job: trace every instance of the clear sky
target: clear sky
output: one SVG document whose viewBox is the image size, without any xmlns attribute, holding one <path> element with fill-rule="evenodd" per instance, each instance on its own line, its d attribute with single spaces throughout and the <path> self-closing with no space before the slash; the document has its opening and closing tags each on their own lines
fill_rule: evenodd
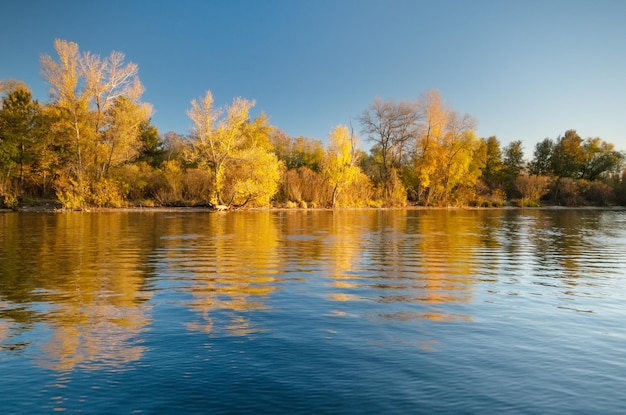
<svg viewBox="0 0 626 415">
<path fill-rule="evenodd" d="M 42 103 L 49 100 L 48 87 L 41 79 L 40 56 L 43 52 L 56 58 L 53 43 L 55 38 L 76 42 L 81 50 L 107 56 L 114 50 L 125 53 L 127 61 L 138 63 L 140 78 L 147 89 L 142 99 L 154 106 L 153 124 L 163 133 L 171 131 L 187 135 L 192 125 L 186 114 L 192 100 L 211 90 L 218 105 L 228 104 L 237 96 L 256 100 L 255 112 L 265 111 L 273 124 L 290 135 L 324 139 L 335 125 L 352 123 L 358 132 L 357 116 L 377 97 L 396 100 L 415 99 L 428 89 L 438 89 L 448 104 L 459 112 L 472 114 L 478 121 L 477 134 L 482 137 L 496 135 L 504 146 L 514 140 L 522 140 L 527 158 L 531 157 L 536 143 L 547 137 L 555 139 L 569 129 L 576 129 L 582 137 L 598 136 L 626 151 L 626 1 L 620 0 L 428 0 L 203 0 L 116 0 L 98 1 L 76 0 L 4 0 L 0 6 L 0 79 L 23 79 Z"/>
</svg>

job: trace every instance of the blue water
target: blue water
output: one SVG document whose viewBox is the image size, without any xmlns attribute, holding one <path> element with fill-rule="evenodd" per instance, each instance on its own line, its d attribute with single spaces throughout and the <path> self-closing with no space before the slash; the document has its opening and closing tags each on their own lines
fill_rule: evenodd
<svg viewBox="0 0 626 415">
<path fill-rule="evenodd" d="M 421 413 L 618 414 L 626 411 L 626 212 L 617 210 L 503 210 L 396 210 L 235 212 L 215 213 L 197 211 L 68 213 L 2 213 L 0 222 L 0 414 L 71 413 L 134 414 L 247 413 Z"/>
</svg>

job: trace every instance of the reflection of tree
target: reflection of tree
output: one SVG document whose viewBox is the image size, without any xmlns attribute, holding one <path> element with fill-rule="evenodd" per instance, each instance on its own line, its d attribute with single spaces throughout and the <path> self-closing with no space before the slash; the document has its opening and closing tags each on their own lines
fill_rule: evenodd
<svg viewBox="0 0 626 415">
<path fill-rule="evenodd" d="M 477 246 L 479 242 L 477 233 L 475 232 L 477 219 L 466 212 L 460 213 L 456 211 L 449 212 L 443 211 L 435 211 L 420 216 L 418 220 L 419 238 L 418 243 L 423 287 L 421 300 L 433 304 L 440 304 L 460 302 L 469 302 L 471 298 L 473 282 L 473 271 L 476 266 L 474 256 L 474 252 L 471 248 Z"/>
<path fill-rule="evenodd" d="M 337 211 L 332 213 L 330 226 L 331 232 L 330 240 L 332 245 L 327 247 L 329 264 L 329 275 L 333 278 L 332 285 L 337 288 L 357 288 L 361 285 L 355 279 L 355 275 L 350 272 L 354 270 L 361 253 L 361 235 L 364 218 L 362 215 L 355 215 L 354 212 L 344 211 Z M 331 294 L 335 300 L 346 301 L 354 299 L 358 299 L 358 296 L 348 294 L 341 292 Z"/>
<path fill-rule="evenodd" d="M 343 301 L 359 300 L 376 294 L 375 301 L 397 311 L 380 313 L 381 318 L 403 320 L 422 318 L 441 321 L 468 319 L 468 316 L 447 312 L 443 306 L 449 304 L 470 302 L 476 265 L 473 250 L 468 248 L 480 243 L 478 234 L 474 231 L 476 218 L 462 213 L 443 211 L 391 211 L 335 212 L 333 217 L 331 245 L 326 247 L 329 253 L 329 272 L 334 281 L 330 284 L 338 290 L 331 294 L 332 300 Z M 427 309 L 415 309 L 416 305 L 427 305 Z"/>
<path fill-rule="evenodd" d="M 208 333 L 224 330 L 231 335 L 245 335 L 256 329 L 250 321 L 248 314 L 252 311 L 266 309 L 263 299 L 276 290 L 275 275 L 279 272 L 278 237 L 273 217 L 268 211 L 260 212 L 238 212 L 207 214 L 186 217 L 184 222 L 171 221 L 171 228 L 166 231 L 170 235 L 195 235 L 190 242 L 175 238 L 165 241 L 168 258 L 165 261 L 168 271 L 183 283 L 180 290 L 191 293 L 193 299 L 184 303 L 197 313 L 198 319 L 187 324 L 188 329 Z M 225 326 L 221 326 L 222 319 L 228 321 Z M 196 231 L 191 233 L 190 225 Z"/>
<path fill-rule="evenodd" d="M 58 215 L 25 215 L 15 223 L 20 238 L 2 246 L 14 252 L 16 258 L 23 258 L 22 264 L 5 267 L 1 276 L 4 283 L 16 283 L 1 293 L 18 309 L 31 309 L 33 304 L 45 304 L 46 311 L 33 312 L 26 324 L 40 321 L 52 329 L 52 334 L 42 347 L 44 355 L 40 360 L 42 365 L 55 370 L 69 370 L 78 365 L 91 369 L 107 366 L 118 366 L 139 359 L 145 349 L 135 341 L 149 320 L 146 302 L 150 295 L 143 287 L 146 252 L 151 248 L 140 239 L 147 233 L 133 227 L 135 216 L 126 213 L 96 214 L 67 213 Z"/>
<path fill-rule="evenodd" d="M 537 272 L 543 279 L 542 285 L 552 285 L 566 288 L 566 293 L 571 293 L 571 289 L 579 284 L 579 278 L 602 274 L 605 270 L 601 265 L 603 258 L 602 252 L 605 248 L 606 240 L 598 240 L 598 229 L 604 226 L 600 223 L 602 215 L 592 211 L 566 209 L 550 211 L 535 211 L 526 213 L 529 220 L 526 232 L 533 250 L 532 254 Z"/>
</svg>

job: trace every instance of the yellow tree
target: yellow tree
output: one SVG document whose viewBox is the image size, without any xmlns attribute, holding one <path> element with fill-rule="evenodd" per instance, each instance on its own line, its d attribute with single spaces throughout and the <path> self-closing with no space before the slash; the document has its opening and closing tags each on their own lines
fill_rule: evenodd
<svg viewBox="0 0 626 415">
<path fill-rule="evenodd" d="M 441 156 L 441 144 L 448 122 L 448 110 L 442 102 L 442 98 L 439 92 L 435 90 L 430 90 L 420 96 L 419 103 L 419 117 L 420 121 L 414 147 L 413 163 L 417 179 L 416 192 L 418 196 L 418 200 L 423 200 L 428 204 L 429 194 L 437 167 L 438 161 Z"/>
<path fill-rule="evenodd" d="M 88 96 L 82 92 L 80 81 L 81 75 L 80 55 L 77 43 L 56 39 L 54 44 L 59 60 L 55 61 L 50 55 L 42 55 L 41 62 L 44 78 L 50 85 L 50 91 L 56 105 L 60 110 L 62 120 L 66 120 L 71 127 L 75 149 L 75 158 L 74 175 L 78 181 L 79 191 L 82 195 L 83 168 L 82 163 L 82 131 L 85 119 L 88 113 Z"/>
<path fill-rule="evenodd" d="M 273 151 L 273 146 L 270 139 L 270 134 L 273 128 L 269 124 L 269 118 L 261 113 L 255 120 L 245 123 L 242 127 L 242 137 L 238 146 L 234 150 L 231 158 L 226 162 L 225 169 L 223 194 L 227 197 L 228 204 L 242 207 L 247 205 L 264 206 L 268 205 L 278 189 L 285 163 L 281 162 Z"/>
<path fill-rule="evenodd" d="M 115 101 L 106 111 L 104 120 L 108 128 L 103 131 L 103 137 L 101 141 L 101 146 L 104 153 L 104 157 L 97 167 L 98 167 L 103 177 L 108 177 L 110 167 L 118 166 L 133 160 L 139 155 L 143 144 L 140 138 L 141 130 L 142 125 L 147 122 L 153 108 L 148 104 L 138 104 L 129 99 L 124 96 L 119 96 Z"/>
<path fill-rule="evenodd" d="M 484 164 L 484 158 L 480 159 L 481 164 L 474 163 L 480 143 L 473 130 L 475 124 L 474 119 L 467 115 L 460 116 L 455 112 L 451 113 L 447 131 L 441 144 L 441 155 L 438 178 L 438 187 L 440 190 L 440 195 L 439 199 L 440 203 L 447 204 L 453 191 L 460 186 L 470 186 L 475 184 L 479 176 Z"/>
<path fill-rule="evenodd" d="M 335 207 L 337 198 L 343 189 L 349 185 L 359 177 L 360 169 L 356 164 L 355 149 L 355 139 L 349 132 L 348 127 L 340 125 L 335 128 L 329 135 L 329 144 L 322 163 L 322 173 L 328 182 L 331 189 L 331 207 Z"/>
<path fill-rule="evenodd" d="M 241 98 L 236 98 L 230 106 L 223 109 L 213 109 L 214 100 L 211 91 L 207 91 L 203 99 L 199 102 L 193 99 L 191 103 L 192 108 L 187 112 L 194 125 L 192 133 L 194 140 L 188 155 L 191 160 L 198 163 L 199 167 L 207 169 L 212 177 L 214 193 L 211 199 L 212 204 L 224 204 L 222 194 L 224 189 L 225 175 L 225 169 L 227 161 L 232 158 L 235 151 L 240 145 L 244 138 L 243 129 L 249 118 L 249 110 L 254 106 L 254 102 Z"/>
<path fill-rule="evenodd" d="M 267 205 L 277 190 L 281 174 L 282 164 L 274 154 L 270 136 L 272 128 L 267 117 L 263 113 L 253 120 L 249 119 L 249 112 L 255 102 L 237 97 L 230 106 L 220 109 L 213 109 L 214 99 L 209 90 L 201 102 L 194 100 L 188 114 L 194 125 L 193 135 L 194 139 L 188 153 L 190 160 L 209 172 L 213 182 L 212 187 L 214 191 L 210 202 L 215 205 L 230 205 L 244 206 L 248 204 Z"/>
<path fill-rule="evenodd" d="M 150 107 L 139 102 L 143 87 L 137 75 L 138 67 L 133 63 L 124 64 L 124 54 L 113 51 L 108 58 L 102 59 L 97 55 L 87 52 L 80 54 L 77 43 L 56 39 L 54 44 L 58 57 L 58 61 L 47 55 L 41 56 L 41 63 L 45 80 L 50 84 L 50 91 L 54 100 L 54 106 L 59 107 L 56 131 L 70 130 L 74 148 L 74 162 L 64 179 L 71 183 L 69 187 L 76 204 L 80 205 L 88 192 L 90 186 L 107 173 L 111 158 L 111 130 L 119 129 L 110 122 L 119 125 L 121 113 L 111 109 L 123 98 L 142 108 L 143 112 L 150 113 Z M 61 199 L 70 202 L 66 189 L 56 189 Z M 138 142 L 141 136 L 137 130 L 135 136 L 126 138 Z M 117 119 L 111 115 L 116 113 Z"/>
<path fill-rule="evenodd" d="M 223 192 L 227 199 L 228 205 L 243 207 L 248 205 L 259 206 L 267 206 L 277 191 L 281 178 L 283 163 L 279 161 L 275 154 L 260 147 L 247 147 L 237 151 L 233 157 L 227 164 Z"/>
<path fill-rule="evenodd" d="M 481 163 L 473 163 L 473 159 L 480 144 L 473 131 L 476 122 L 470 115 L 460 115 L 446 105 L 438 91 L 432 90 L 425 93 L 420 99 L 420 122 L 414 146 L 413 164 L 415 171 L 418 199 L 427 204 L 447 204 L 452 191 L 458 186 L 475 183 L 480 173 Z"/>
<path fill-rule="evenodd" d="M 125 56 L 122 52 L 113 51 L 109 57 L 103 59 L 97 55 L 86 52 L 82 55 L 80 61 L 82 73 L 84 80 L 84 93 L 88 97 L 90 106 L 90 126 L 96 139 L 91 142 L 89 147 L 92 151 L 91 168 L 90 172 L 95 180 L 107 176 L 109 168 L 114 160 L 113 155 L 120 152 L 122 142 L 130 144 L 126 147 L 137 147 L 141 145 L 139 126 L 142 122 L 146 122 L 152 111 L 150 104 L 143 104 L 139 101 L 144 89 L 138 77 L 138 66 L 132 62 L 124 63 Z M 128 161 L 135 157 L 138 153 L 128 154 L 123 158 Z"/>
</svg>

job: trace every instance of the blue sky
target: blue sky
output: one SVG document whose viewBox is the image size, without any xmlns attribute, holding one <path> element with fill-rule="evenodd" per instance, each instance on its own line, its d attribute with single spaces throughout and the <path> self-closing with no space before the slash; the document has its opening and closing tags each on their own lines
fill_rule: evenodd
<svg viewBox="0 0 626 415">
<path fill-rule="evenodd" d="M 332 127 L 352 121 L 356 131 L 359 127 L 356 118 L 377 97 L 396 100 L 415 99 L 428 89 L 438 89 L 446 101 L 459 112 L 472 114 L 478 121 L 477 133 L 484 138 L 495 134 L 503 144 L 522 139 L 527 158 L 531 157 L 535 144 L 547 137 L 555 138 L 569 129 L 576 129 L 582 137 L 598 136 L 626 151 L 626 4 L 623 0 L 515 0 L 431 1 L 409 0 L 357 0 L 143 1 L 5 0 L 0 7 L 0 78 L 25 80 L 40 101 L 48 101 L 48 86 L 41 80 L 39 59 L 42 52 L 55 57 L 54 38 L 77 42 L 81 50 L 108 56 L 113 49 L 125 53 L 127 60 L 139 64 L 139 75 L 146 88 L 143 100 L 154 105 L 153 123 L 164 133 L 171 130 L 186 135 L 192 126 L 186 114 L 192 99 L 201 97 L 210 88 L 218 105 L 227 105 L 237 96 L 256 100 L 255 112 L 265 111 L 274 125 L 291 135 L 325 139 Z"/>
</svg>

